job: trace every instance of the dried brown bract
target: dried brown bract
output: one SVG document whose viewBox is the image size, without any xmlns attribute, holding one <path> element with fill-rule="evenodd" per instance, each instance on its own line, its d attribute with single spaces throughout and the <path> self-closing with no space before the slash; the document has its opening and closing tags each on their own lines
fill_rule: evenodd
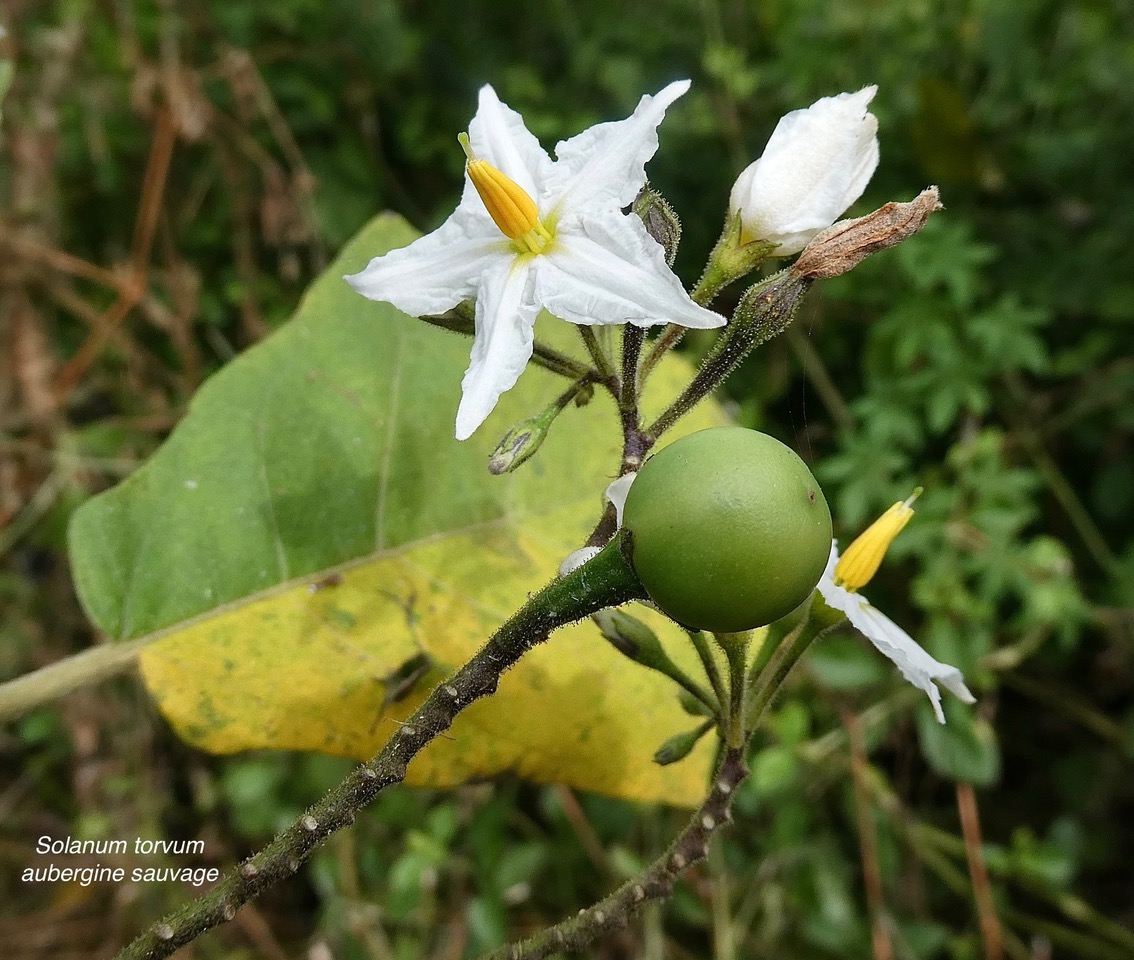
<svg viewBox="0 0 1134 960">
<path fill-rule="evenodd" d="M 931 213 L 942 208 L 936 186 L 929 186 L 910 202 L 890 202 L 863 217 L 838 222 L 814 237 L 789 269 L 798 276 L 810 279 L 831 278 L 847 272 L 872 253 L 894 246 L 921 229 Z"/>
</svg>

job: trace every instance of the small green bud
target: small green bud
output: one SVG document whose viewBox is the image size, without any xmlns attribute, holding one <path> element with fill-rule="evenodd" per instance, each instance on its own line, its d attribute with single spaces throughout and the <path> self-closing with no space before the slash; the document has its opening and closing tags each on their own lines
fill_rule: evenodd
<svg viewBox="0 0 1134 960">
<path fill-rule="evenodd" d="M 573 399 L 578 407 L 585 405 L 593 394 L 593 384 L 587 375 L 572 383 L 570 387 L 543 410 L 513 426 L 504 436 L 490 455 L 488 466 L 490 472 L 497 475 L 514 470 L 533 456 L 545 440 L 552 423 Z"/>
<path fill-rule="evenodd" d="M 794 273 L 789 269 L 780 272 L 748 288 L 739 301 L 729 328 L 737 338 L 744 341 L 748 350 L 760 345 L 785 331 L 794 319 L 796 310 L 810 286 L 811 281 Z"/>
<path fill-rule="evenodd" d="M 633 204 L 633 211 L 639 216 L 651 237 L 663 247 L 667 264 L 672 267 L 680 240 L 682 228 L 677 214 L 663 196 L 647 184 L 642 187 Z"/>
<path fill-rule="evenodd" d="M 599 628 L 603 636 L 621 653 L 628 658 L 671 679 L 681 688 L 679 693 L 686 711 L 696 715 L 707 716 L 712 714 L 713 708 L 707 705 L 712 702 L 712 695 L 693 680 L 671 659 L 650 627 L 634 617 L 616 608 L 609 608 L 592 615 L 592 619 Z M 692 707 L 686 703 L 685 697 L 690 697 L 689 703 L 696 702 L 697 706 Z"/>
<path fill-rule="evenodd" d="M 490 455 L 487 467 L 491 473 L 498 475 L 514 470 L 533 456 L 545 440 L 552 420 L 559 410 L 555 409 L 549 417 L 550 408 L 513 426 L 504 436 Z"/>
<path fill-rule="evenodd" d="M 656 764 L 663 766 L 668 765 L 684 759 L 693 749 L 701 738 L 715 725 L 715 721 L 710 720 L 695 729 L 674 735 L 665 741 L 655 753 L 653 759 Z"/>
<path fill-rule="evenodd" d="M 680 705 L 685 712 L 692 716 L 709 716 L 711 713 L 710 709 L 703 701 L 686 689 L 683 688 L 678 690 L 678 697 Z"/>
<path fill-rule="evenodd" d="M 650 668 L 658 669 L 663 665 L 669 666 L 671 662 L 653 630 L 640 620 L 616 608 L 609 608 L 594 614 L 592 618 L 605 638 L 625 656 Z"/>
</svg>

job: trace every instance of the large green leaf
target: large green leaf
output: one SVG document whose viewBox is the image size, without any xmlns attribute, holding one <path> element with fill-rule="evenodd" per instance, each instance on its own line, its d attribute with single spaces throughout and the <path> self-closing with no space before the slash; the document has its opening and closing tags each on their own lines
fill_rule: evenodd
<svg viewBox="0 0 1134 960">
<path fill-rule="evenodd" d="M 143 677 L 165 714 L 187 741 L 216 752 L 275 745 L 369 757 L 441 673 L 463 662 L 588 533 L 601 508 L 601 492 L 617 468 L 619 441 L 614 405 L 604 397 L 563 414 L 537 456 L 515 473 L 498 478 L 486 472 L 487 455 L 507 426 L 542 406 L 563 386 L 551 375 L 532 366 L 471 441 L 453 440 L 453 420 L 470 342 L 358 297 L 340 278 L 377 254 L 412 240 L 414 232 L 397 218 L 383 215 L 363 230 L 311 289 L 290 324 L 204 384 L 182 423 L 150 462 L 118 487 L 90 501 L 75 515 L 70 538 L 76 584 L 93 621 L 116 640 L 168 632 L 142 653 Z M 506 676 L 498 695 L 473 707 L 411 766 L 410 781 L 442 785 L 506 770 L 632 797 L 692 804 L 703 785 L 710 745 L 664 771 L 649 760 L 658 743 L 689 724 L 666 681 L 618 657 L 588 623 L 561 631 Z M 651 379 L 656 405 L 675 393 L 691 372 L 672 358 Z M 693 663 L 682 633 L 654 618 L 676 660 Z M 574 347 L 578 331 L 549 317 L 539 336 Z M 682 424 L 684 432 L 723 421 L 720 411 L 706 404 Z M 399 667 L 418 658 L 431 672 L 408 691 Z"/>
</svg>

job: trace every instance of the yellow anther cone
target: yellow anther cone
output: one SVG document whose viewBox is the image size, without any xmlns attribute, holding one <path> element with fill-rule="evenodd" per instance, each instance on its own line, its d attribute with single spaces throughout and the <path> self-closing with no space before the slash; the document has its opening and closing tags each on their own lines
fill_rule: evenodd
<svg viewBox="0 0 1134 960">
<path fill-rule="evenodd" d="M 538 208 L 535 202 L 522 187 L 493 165 L 473 155 L 467 136 L 463 134 L 458 138 L 467 156 L 466 171 L 494 222 L 504 235 L 532 252 L 539 252 L 550 236 L 540 221 Z"/>
<path fill-rule="evenodd" d="M 912 502 L 922 492 L 919 487 L 906 501 L 897 502 L 855 539 L 841 556 L 835 567 L 834 579 L 837 584 L 853 591 L 865 586 L 875 574 L 889 546 L 913 516 Z"/>
</svg>

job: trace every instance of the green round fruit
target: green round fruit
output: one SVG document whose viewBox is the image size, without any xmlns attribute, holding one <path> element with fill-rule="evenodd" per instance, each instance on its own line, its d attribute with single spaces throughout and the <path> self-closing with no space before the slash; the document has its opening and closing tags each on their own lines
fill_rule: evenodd
<svg viewBox="0 0 1134 960">
<path fill-rule="evenodd" d="M 632 565 L 650 597 L 665 613 L 686 626 L 720 632 L 736 632 L 766 625 L 791 612 L 810 595 L 825 568 L 831 548 L 832 527 L 829 509 L 819 486 L 806 465 L 789 447 L 764 434 L 736 426 L 707 429 L 681 438 L 645 462 L 629 491 L 623 514 L 623 527 L 631 536 Z"/>
</svg>

